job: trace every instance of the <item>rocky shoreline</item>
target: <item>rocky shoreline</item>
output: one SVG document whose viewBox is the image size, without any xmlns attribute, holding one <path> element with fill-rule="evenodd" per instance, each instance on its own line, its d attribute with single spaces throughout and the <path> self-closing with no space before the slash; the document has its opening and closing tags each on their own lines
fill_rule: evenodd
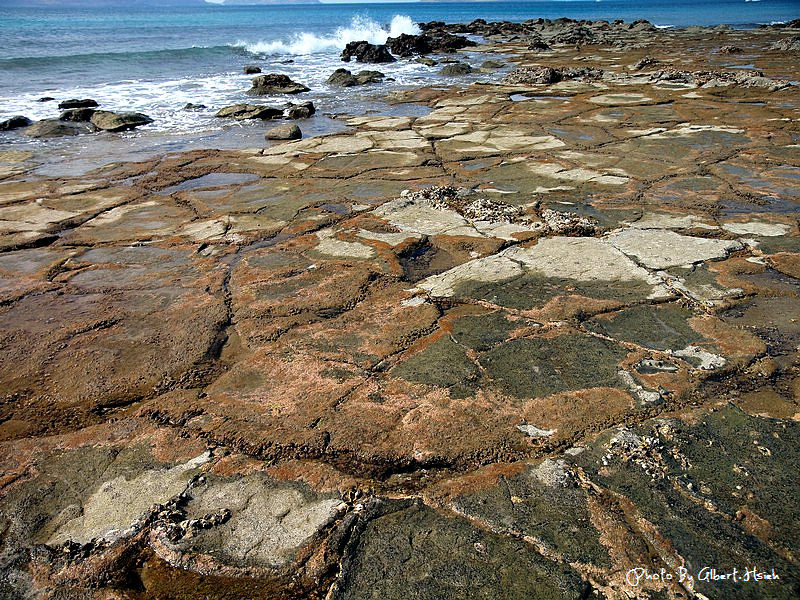
<svg viewBox="0 0 800 600">
<path fill-rule="evenodd" d="M 302 139 L 300 129 L 318 117 L 313 89 L 252 64 L 252 100 L 220 110 L 220 118 L 264 120 L 269 147 L 172 153 L 148 161 L 111 163 L 76 177 L 42 177 L 32 151 L 0 151 L 0 597 L 69 599 L 322 598 L 796 598 L 800 592 L 797 467 L 800 457 L 800 143 L 797 45 L 800 23 L 746 31 L 719 27 L 658 30 L 648 23 L 527 20 L 522 24 L 478 21 L 466 24 L 423 23 L 421 36 L 400 36 L 379 47 L 354 40 L 332 85 L 381 91 L 381 72 L 351 66 L 365 60 L 428 60 L 472 80 L 394 91 L 385 101 L 428 108 L 421 115 L 339 114 L 348 131 Z M 0 124 L 5 129 L 118 130 L 141 125 L 145 117 L 73 99 L 57 120 Z M 750 581 L 703 577 L 703 568 L 775 571 L 781 578 Z M 257 96 L 291 90 L 286 106 L 266 106 Z M 467 61 L 466 50 L 505 60 Z M 637 569 L 673 575 L 636 579 Z"/>
</svg>

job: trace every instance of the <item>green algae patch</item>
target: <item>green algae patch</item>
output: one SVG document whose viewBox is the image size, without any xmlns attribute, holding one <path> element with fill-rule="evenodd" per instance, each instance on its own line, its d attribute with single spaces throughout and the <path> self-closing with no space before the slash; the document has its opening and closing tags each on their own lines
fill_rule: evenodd
<svg viewBox="0 0 800 600">
<path fill-rule="evenodd" d="M 413 382 L 444 387 L 450 387 L 462 384 L 476 377 L 478 373 L 477 367 L 468 357 L 464 348 L 449 339 L 445 338 L 437 341 L 421 352 L 414 355 L 391 370 L 391 375 Z"/>
<path fill-rule="evenodd" d="M 475 600 L 532 600 L 556 600 L 588 597 L 589 587 L 570 566 L 547 560 L 524 541 L 508 536 L 502 536 L 473 527 L 466 519 L 443 515 L 428 507 L 413 505 L 372 520 L 365 529 L 355 558 L 348 572 L 341 600 L 412 598 L 419 600 L 444 600 L 468 598 Z"/>
<path fill-rule="evenodd" d="M 528 338 L 509 341 L 481 355 L 480 360 L 488 375 L 503 392 L 519 398 L 531 398 L 542 397 L 560 392 L 599 387 L 622 387 L 622 382 L 618 377 L 619 364 L 628 353 L 625 349 L 610 342 L 590 336 L 569 334 L 551 338 Z"/>
<path fill-rule="evenodd" d="M 703 336 L 693 330 L 689 324 L 689 319 L 696 315 L 693 312 L 675 305 L 663 306 L 638 306 L 622 310 L 609 316 L 600 317 L 590 320 L 586 325 L 593 331 L 618 339 L 631 342 L 657 350 L 682 349 L 691 344 L 704 340 Z"/>
<path fill-rule="evenodd" d="M 744 583 L 727 580 L 695 582 L 695 590 L 711 598 L 752 599 L 795 599 L 800 582 L 800 568 L 786 557 L 796 556 L 800 547 L 800 502 L 796 482 L 796 466 L 799 460 L 800 423 L 751 416 L 732 406 L 705 415 L 696 425 L 665 419 L 649 421 L 638 427 L 604 435 L 574 460 L 596 484 L 633 503 L 637 514 L 657 526 L 659 532 L 683 559 L 690 573 L 696 574 L 704 567 L 714 567 L 720 572 L 756 567 L 761 571 L 775 570 L 781 580 Z"/>
<path fill-rule="evenodd" d="M 599 280 L 583 282 L 568 278 L 546 277 L 528 274 L 504 281 L 487 283 L 471 280 L 460 282 L 454 289 L 454 297 L 464 297 L 487 301 L 501 306 L 522 310 L 540 308 L 552 299 L 559 296 L 576 295 L 603 300 L 611 300 L 627 303 L 647 298 L 653 291 L 653 286 L 645 281 L 633 280 Z"/>
<path fill-rule="evenodd" d="M 463 317 L 454 322 L 452 336 L 458 343 L 478 351 L 486 351 L 507 339 L 510 332 L 516 328 L 516 324 L 509 321 L 501 311 L 484 315 Z"/>
<path fill-rule="evenodd" d="M 7 534 L 21 540 L 44 543 L 69 519 L 81 514 L 80 509 L 101 483 L 118 478 L 132 480 L 143 472 L 162 467 L 145 446 L 136 444 L 122 449 L 103 446 L 88 446 L 53 454 L 36 464 L 37 476 L 15 488 L 0 501 L 0 515 L 8 524 Z"/>
<path fill-rule="evenodd" d="M 565 470 L 563 461 L 549 459 L 523 473 L 515 476 L 501 479 L 498 484 L 486 490 L 460 496 L 453 501 L 459 512 L 488 523 L 494 531 L 520 534 L 535 538 L 560 555 L 570 564 L 577 561 L 599 567 L 609 567 L 611 563 L 607 550 L 600 542 L 600 533 L 592 523 L 586 492 L 576 484 L 571 474 Z"/>
</svg>

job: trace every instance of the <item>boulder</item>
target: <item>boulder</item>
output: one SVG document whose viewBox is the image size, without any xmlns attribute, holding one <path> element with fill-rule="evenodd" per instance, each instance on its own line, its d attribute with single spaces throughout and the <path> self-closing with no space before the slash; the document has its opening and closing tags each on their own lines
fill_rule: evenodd
<svg viewBox="0 0 800 600">
<path fill-rule="evenodd" d="M 724 54 L 739 54 L 743 52 L 742 48 L 732 45 L 726 45 L 719 48 L 719 53 Z"/>
<path fill-rule="evenodd" d="M 46 96 L 38 99 L 37 102 L 48 102 L 53 101 L 56 99 L 53 97 Z"/>
<path fill-rule="evenodd" d="M 355 74 L 344 68 L 337 69 L 328 79 L 327 84 L 340 87 L 351 87 L 359 85 L 364 85 L 370 83 L 379 83 L 383 81 L 385 75 L 379 71 L 365 70 L 359 72 Z"/>
<path fill-rule="evenodd" d="M 92 115 L 90 120 L 93 125 L 99 129 L 113 132 L 129 130 L 147 124 L 152 123 L 153 119 L 144 114 L 136 112 L 126 112 L 118 113 L 110 111 L 95 111 Z"/>
<path fill-rule="evenodd" d="M 359 85 L 369 84 L 370 83 L 381 83 L 385 77 L 384 73 L 379 71 L 369 70 L 363 70 L 358 72 L 355 76 Z"/>
<path fill-rule="evenodd" d="M 13 116 L 6 120 L 0 121 L 0 131 L 7 131 L 24 127 L 30 126 L 33 122 L 28 118 L 24 116 L 18 115 L 17 116 Z"/>
<path fill-rule="evenodd" d="M 358 81 L 354 75 L 348 70 L 343 68 L 339 68 L 332 73 L 326 81 L 330 85 L 340 87 L 350 87 L 358 85 Z"/>
<path fill-rule="evenodd" d="M 294 140 L 301 139 L 302 133 L 299 127 L 293 123 L 280 125 L 269 130 L 265 135 L 266 139 L 273 140 Z"/>
<path fill-rule="evenodd" d="M 243 73 L 246 74 L 258 74 L 262 72 L 261 68 L 255 65 L 247 65 L 243 67 Z"/>
<path fill-rule="evenodd" d="M 82 122 L 90 122 L 92 115 L 97 111 L 93 108 L 76 108 L 74 109 L 68 109 L 63 112 L 62 113 L 59 118 L 61 121 Z"/>
<path fill-rule="evenodd" d="M 232 118 L 236 120 L 259 119 L 265 120 L 283 118 L 284 111 L 280 109 L 264 105 L 241 104 L 237 104 L 220 109 L 214 116 L 224 118 Z"/>
<path fill-rule="evenodd" d="M 415 59 L 415 61 L 424 65 L 429 66 L 435 66 L 439 63 L 435 60 L 427 57 L 420 57 Z"/>
<path fill-rule="evenodd" d="M 357 62 L 372 63 L 390 63 L 396 60 L 391 54 L 386 45 L 378 45 L 372 44 L 366 41 L 354 41 L 348 43 L 341 54 L 341 60 L 348 62 L 354 57 Z"/>
<path fill-rule="evenodd" d="M 251 96 L 257 96 L 275 94 L 295 94 L 309 91 L 308 87 L 292 80 L 286 75 L 272 73 L 253 77 L 252 84 L 252 88 L 245 93 Z"/>
<path fill-rule="evenodd" d="M 422 55 L 427 54 L 433 51 L 429 42 L 430 37 L 423 35 L 412 35 L 404 33 L 397 37 L 393 38 L 391 37 L 387 39 L 386 44 L 393 55 L 404 57 L 409 57 L 415 55 Z"/>
<path fill-rule="evenodd" d="M 439 74 L 449 76 L 459 76 L 471 73 L 472 69 L 469 65 L 459 62 L 449 64 L 445 65 L 439 72 Z"/>
<path fill-rule="evenodd" d="M 68 136 L 73 136 L 96 131 L 95 127 L 86 123 L 78 123 L 63 121 L 56 119 L 48 119 L 37 122 L 25 129 L 22 133 L 26 136 L 32 138 L 50 138 Z"/>
<path fill-rule="evenodd" d="M 182 110 L 189 111 L 196 111 L 203 110 L 207 108 L 207 106 L 203 104 L 187 103 L 182 109 Z"/>
<path fill-rule="evenodd" d="M 300 104 L 290 104 L 286 106 L 283 112 L 283 117 L 287 119 L 292 119 L 292 120 L 309 118 L 316 113 L 314 104 L 310 101 L 299 103 Z"/>
<path fill-rule="evenodd" d="M 454 52 L 464 48 L 477 46 L 477 43 L 463 36 L 453 34 L 445 32 L 432 32 L 424 34 L 427 42 L 433 52 Z"/>
<path fill-rule="evenodd" d="M 68 99 L 70 100 L 63 101 L 58 104 L 58 109 L 86 108 L 95 108 L 99 106 L 99 105 L 95 100 L 91 99 Z"/>
</svg>

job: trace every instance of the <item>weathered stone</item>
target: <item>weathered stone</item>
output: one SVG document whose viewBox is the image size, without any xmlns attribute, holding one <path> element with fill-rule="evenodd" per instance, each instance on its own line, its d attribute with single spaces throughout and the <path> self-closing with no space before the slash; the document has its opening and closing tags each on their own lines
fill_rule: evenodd
<svg viewBox="0 0 800 600">
<path fill-rule="evenodd" d="M 66 109 L 89 108 L 95 108 L 100 105 L 96 101 L 91 99 L 72 99 L 63 101 L 58 104 L 58 109 Z"/>
<path fill-rule="evenodd" d="M 295 124 L 285 124 L 271 128 L 265 135 L 266 139 L 271 140 L 294 140 L 302 138 L 302 134 L 300 128 Z"/>
<path fill-rule="evenodd" d="M 259 119 L 266 120 L 275 119 L 283 117 L 284 111 L 280 109 L 264 105 L 241 104 L 237 104 L 220 109 L 214 116 L 221 118 L 232 118 L 236 120 Z"/>
<path fill-rule="evenodd" d="M 310 101 L 297 104 L 292 104 L 286 107 L 283 112 L 284 118 L 291 119 L 303 119 L 308 118 L 314 115 L 316 111 L 314 104 Z"/>
<path fill-rule="evenodd" d="M 97 131 L 94 127 L 89 124 L 68 122 L 54 119 L 39 121 L 28 127 L 22 132 L 25 136 L 33 138 L 48 138 L 66 136 L 72 136 Z"/>
<path fill-rule="evenodd" d="M 441 75 L 452 76 L 459 76 L 468 74 L 472 72 L 472 69 L 468 64 L 458 62 L 445 65 L 439 72 Z"/>
<path fill-rule="evenodd" d="M 77 108 L 73 109 L 67 109 L 60 115 L 59 119 L 63 121 L 82 122 L 90 122 L 92 116 L 97 110 L 93 108 Z"/>
<path fill-rule="evenodd" d="M 113 132 L 133 129 L 154 122 L 151 118 L 141 113 L 133 112 L 118 113 L 107 111 L 95 111 L 91 116 L 90 120 L 93 125 L 99 129 Z"/>
<path fill-rule="evenodd" d="M 357 62 L 372 63 L 389 63 L 397 61 L 389 51 L 387 45 L 378 45 L 372 44 L 366 41 L 354 41 L 347 44 L 341 54 L 341 59 L 348 63 L 353 57 Z"/>
<path fill-rule="evenodd" d="M 271 73 L 270 74 L 260 75 L 252 79 L 252 88 L 245 93 L 250 96 L 257 96 L 277 94 L 295 94 L 309 91 L 308 87 L 292 80 L 287 75 Z"/>
</svg>

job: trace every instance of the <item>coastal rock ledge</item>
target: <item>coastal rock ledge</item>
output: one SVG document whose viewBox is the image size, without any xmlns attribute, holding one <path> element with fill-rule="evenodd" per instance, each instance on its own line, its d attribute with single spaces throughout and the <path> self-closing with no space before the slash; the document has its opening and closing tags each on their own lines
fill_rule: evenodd
<svg viewBox="0 0 800 600">
<path fill-rule="evenodd" d="M 55 117 L 0 135 L 0 600 L 798 600 L 800 593 L 800 63 L 795 52 L 772 47 L 800 34 L 794 27 L 658 29 L 646 23 L 541 19 L 520 23 L 427 24 L 422 31 L 481 36 L 480 46 L 438 61 L 475 65 L 472 76 L 445 78 L 410 58 L 384 69 L 403 83 L 338 89 L 322 82 L 340 63 L 313 74 L 321 118 L 312 104 L 282 93 L 306 88 L 283 75 L 265 75 L 258 87 L 275 96 L 245 97 L 240 62 L 231 63 L 232 108 L 216 96 L 170 97 L 173 110 L 191 98 L 210 107 L 177 118 L 206 120 L 221 136 L 152 131 L 40 142 L 23 136 L 65 135 L 144 123 L 143 115 L 32 103 L 26 115 Z M 758 571 L 756 582 L 725 578 L 732 569 Z M 535 34 L 553 50 L 529 49 Z"/>
</svg>

